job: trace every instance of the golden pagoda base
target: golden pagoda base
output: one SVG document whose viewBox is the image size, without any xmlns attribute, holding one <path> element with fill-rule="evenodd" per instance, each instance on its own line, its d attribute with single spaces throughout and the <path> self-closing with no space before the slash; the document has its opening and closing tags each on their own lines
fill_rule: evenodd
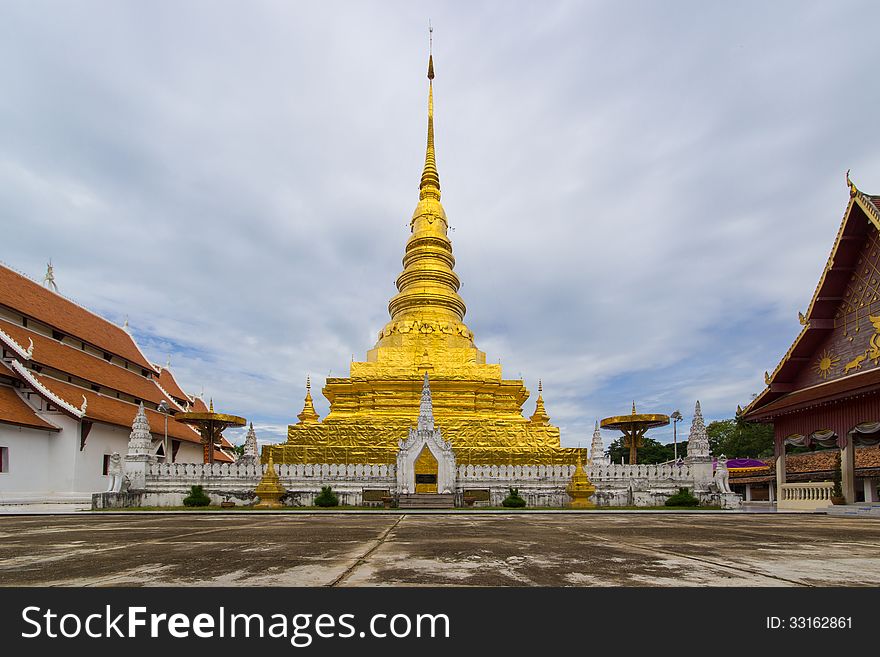
<svg viewBox="0 0 880 657">
<path fill-rule="evenodd" d="M 269 455 L 268 467 L 260 482 L 254 491 L 260 500 L 254 507 L 256 509 L 273 509 L 282 508 L 285 506 L 281 503 L 281 499 L 288 491 L 280 484 L 280 480 L 274 466 L 271 451 Z"/>
<path fill-rule="evenodd" d="M 570 508 L 582 509 L 591 508 L 595 508 L 596 504 L 590 501 L 596 490 L 595 486 L 591 483 L 583 467 L 580 455 L 578 455 L 577 463 L 575 472 L 569 485 L 566 490 L 567 494 L 572 498 Z"/>
<path fill-rule="evenodd" d="M 412 425 L 412 418 L 377 418 L 374 422 L 346 420 L 294 425 L 289 427 L 288 441 L 277 445 L 267 445 L 263 452 L 262 462 L 267 463 L 270 453 L 276 462 L 287 464 L 395 464 L 399 450 L 398 439 L 406 436 Z M 523 418 L 515 420 L 493 418 L 488 412 L 484 417 L 466 420 L 438 416 L 437 425 L 441 430 L 444 438 L 452 443 L 457 465 L 569 465 L 575 462 L 579 450 L 559 447 L 559 431 L 556 427 L 534 424 Z M 418 401 L 413 406 L 418 410 Z"/>
</svg>

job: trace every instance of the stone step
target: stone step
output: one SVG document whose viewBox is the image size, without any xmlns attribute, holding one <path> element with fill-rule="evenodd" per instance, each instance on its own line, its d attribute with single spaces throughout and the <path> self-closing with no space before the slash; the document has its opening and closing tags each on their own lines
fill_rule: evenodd
<svg viewBox="0 0 880 657">
<path fill-rule="evenodd" d="M 827 515 L 854 517 L 875 517 L 880 518 L 880 504 L 876 503 L 856 503 L 847 505 L 835 505 L 828 508 Z"/>
<path fill-rule="evenodd" d="M 400 495 L 398 502 L 398 508 L 454 508 L 454 494 L 432 494 L 418 493 L 416 494 Z"/>
</svg>

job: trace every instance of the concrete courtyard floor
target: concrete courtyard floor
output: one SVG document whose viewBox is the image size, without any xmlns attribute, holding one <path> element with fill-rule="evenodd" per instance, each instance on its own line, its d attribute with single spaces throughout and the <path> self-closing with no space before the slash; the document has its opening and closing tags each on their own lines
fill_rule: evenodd
<svg viewBox="0 0 880 657">
<path fill-rule="evenodd" d="M 603 512 L 587 514 L 337 514 L 333 513 L 245 514 L 95 514 L 44 516 L 0 516 L 0 586 L 373 586 L 377 585 L 534 586 L 880 586 L 880 521 L 815 515 L 733 514 L 620 514 Z"/>
</svg>

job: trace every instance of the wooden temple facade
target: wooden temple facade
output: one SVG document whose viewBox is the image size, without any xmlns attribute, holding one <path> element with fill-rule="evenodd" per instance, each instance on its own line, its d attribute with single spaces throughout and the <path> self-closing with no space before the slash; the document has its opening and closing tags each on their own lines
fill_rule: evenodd
<svg viewBox="0 0 880 657">
<path fill-rule="evenodd" d="M 775 431 L 776 488 L 781 492 L 786 481 L 785 445 L 823 448 L 838 447 L 841 455 L 843 493 L 850 504 L 863 496 L 866 501 L 877 501 L 876 480 L 860 481 L 865 494 L 856 494 L 855 448 L 862 447 L 877 449 L 880 442 L 880 196 L 865 195 L 846 176 L 850 197 L 830 255 L 806 313 L 799 314 L 802 330 L 772 373 L 765 373 L 766 389 L 741 413 L 746 420 L 773 423 Z"/>
</svg>

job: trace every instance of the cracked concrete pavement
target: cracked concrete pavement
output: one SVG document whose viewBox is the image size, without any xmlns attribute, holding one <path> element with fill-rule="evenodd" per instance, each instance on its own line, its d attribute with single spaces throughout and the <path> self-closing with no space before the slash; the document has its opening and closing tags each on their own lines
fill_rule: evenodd
<svg viewBox="0 0 880 657">
<path fill-rule="evenodd" d="M 371 514 L 300 513 L 278 514 L 111 514 L 0 517 L 0 586 L 366 586 L 880 586 L 880 521 L 816 515 L 704 514 Z"/>
</svg>

